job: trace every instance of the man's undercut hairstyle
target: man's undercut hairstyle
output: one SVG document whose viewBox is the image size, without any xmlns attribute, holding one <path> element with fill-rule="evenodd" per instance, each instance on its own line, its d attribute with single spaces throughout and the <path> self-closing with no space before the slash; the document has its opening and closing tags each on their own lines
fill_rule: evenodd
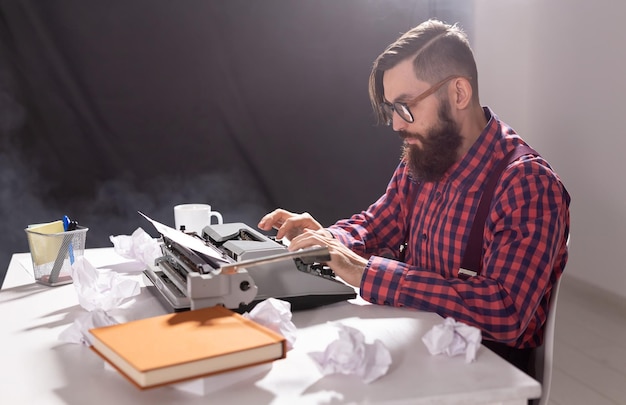
<svg viewBox="0 0 626 405">
<path fill-rule="evenodd" d="M 374 62 L 369 81 L 369 89 L 370 99 L 379 123 L 386 123 L 386 118 L 384 112 L 380 106 L 384 99 L 383 78 L 384 72 L 392 68 L 402 61 L 408 58 L 413 58 L 414 71 L 418 80 L 433 84 L 451 75 L 458 75 L 466 77 L 470 80 L 474 101 L 478 102 L 478 86 L 477 69 L 472 50 L 466 35 L 458 25 L 449 25 L 437 20 L 431 19 L 408 31 L 387 47 L 377 58 Z"/>
</svg>

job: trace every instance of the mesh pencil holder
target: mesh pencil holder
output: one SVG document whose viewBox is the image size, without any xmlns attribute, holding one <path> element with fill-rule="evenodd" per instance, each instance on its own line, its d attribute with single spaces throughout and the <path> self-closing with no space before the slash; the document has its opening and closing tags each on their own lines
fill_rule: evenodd
<svg viewBox="0 0 626 405">
<path fill-rule="evenodd" d="M 25 229 L 28 239 L 34 272 L 35 282 L 50 286 L 56 286 L 71 283 L 72 281 L 70 269 L 75 260 L 83 256 L 88 228 L 84 227 L 78 226 L 76 230 L 57 233 L 41 233 L 29 228 Z"/>
</svg>

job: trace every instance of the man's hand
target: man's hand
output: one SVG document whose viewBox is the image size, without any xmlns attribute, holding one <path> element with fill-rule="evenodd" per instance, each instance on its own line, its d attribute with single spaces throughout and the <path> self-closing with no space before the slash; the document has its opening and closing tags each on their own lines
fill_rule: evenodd
<svg viewBox="0 0 626 405">
<path fill-rule="evenodd" d="M 360 287 L 361 279 L 368 261 L 348 248 L 336 239 L 325 229 L 311 230 L 306 229 L 300 235 L 291 240 L 289 247 L 290 251 L 316 246 L 327 246 L 331 257 L 331 261 L 326 263 L 335 273 L 339 277 L 344 281 L 349 284 L 356 287 Z"/>
<path fill-rule="evenodd" d="M 291 240 L 302 233 L 305 229 L 316 230 L 323 229 L 322 225 L 318 222 L 308 213 L 297 214 L 281 209 L 276 209 L 276 210 L 264 216 L 259 223 L 258 227 L 263 230 L 268 231 L 273 228 L 277 230 L 276 239 L 288 238 L 291 242 Z"/>
</svg>

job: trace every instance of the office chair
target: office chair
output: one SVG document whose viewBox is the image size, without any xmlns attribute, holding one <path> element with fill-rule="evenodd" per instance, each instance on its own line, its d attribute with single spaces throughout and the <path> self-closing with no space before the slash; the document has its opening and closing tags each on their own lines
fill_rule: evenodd
<svg viewBox="0 0 626 405">
<path fill-rule="evenodd" d="M 538 380 L 542 385 L 542 396 L 538 399 L 532 401 L 532 405 L 547 405 L 548 403 L 551 385 L 553 363 L 554 343 L 554 339 L 556 319 L 556 312 L 559 290 L 564 275 L 563 273 L 553 288 L 546 324 L 544 335 L 544 341 L 543 345 L 535 350 L 533 368 L 534 374 L 534 378 Z M 570 238 L 568 235 L 567 245 L 569 249 Z"/>
</svg>

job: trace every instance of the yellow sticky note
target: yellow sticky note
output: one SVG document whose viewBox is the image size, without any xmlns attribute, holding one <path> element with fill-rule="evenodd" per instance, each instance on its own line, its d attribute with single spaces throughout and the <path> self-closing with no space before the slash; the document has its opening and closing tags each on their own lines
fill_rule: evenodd
<svg viewBox="0 0 626 405">
<path fill-rule="evenodd" d="M 30 249 L 34 265 L 40 265 L 55 261 L 59 252 L 63 240 L 63 236 L 54 236 L 54 234 L 63 233 L 64 231 L 63 221 L 59 220 L 50 223 L 33 225 L 28 227 L 26 230 Z"/>
<path fill-rule="evenodd" d="M 29 225 L 27 229 L 31 231 L 37 232 L 39 233 L 50 234 L 64 232 L 63 220 L 59 220 L 53 222 L 41 224 Z"/>
</svg>

